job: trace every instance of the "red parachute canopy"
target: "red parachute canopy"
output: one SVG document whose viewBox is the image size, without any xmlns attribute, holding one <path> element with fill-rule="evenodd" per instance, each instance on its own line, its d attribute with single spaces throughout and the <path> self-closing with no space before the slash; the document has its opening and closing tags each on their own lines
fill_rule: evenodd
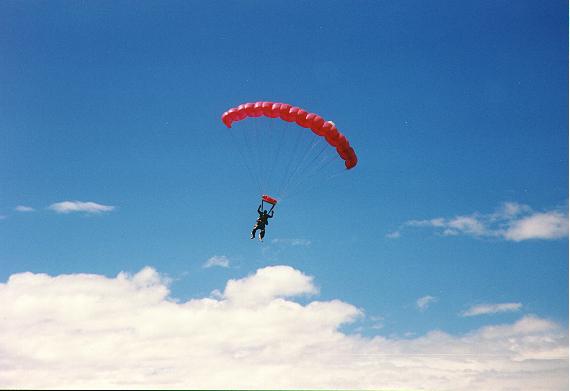
<svg viewBox="0 0 570 391">
<path fill-rule="evenodd" d="M 257 102 L 253 103 L 246 103 L 230 109 L 224 113 L 221 118 L 224 124 L 230 129 L 233 122 L 242 120 L 248 117 L 258 117 L 263 116 L 271 118 L 277 118 L 289 122 L 294 122 L 304 128 L 310 129 L 317 135 L 325 138 L 328 143 L 337 150 L 338 155 L 345 161 L 346 168 L 350 169 L 356 166 L 357 162 L 357 157 L 347 138 L 341 133 L 337 129 L 332 121 L 327 121 L 317 114 L 308 112 L 298 107 L 283 103 L 267 102 Z"/>
<path fill-rule="evenodd" d="M 278 201 L 274 198 L 268 195 L 263 195 L 262 198 L 262 200 L 273 205 L 275 205 Z"/>
</svg>

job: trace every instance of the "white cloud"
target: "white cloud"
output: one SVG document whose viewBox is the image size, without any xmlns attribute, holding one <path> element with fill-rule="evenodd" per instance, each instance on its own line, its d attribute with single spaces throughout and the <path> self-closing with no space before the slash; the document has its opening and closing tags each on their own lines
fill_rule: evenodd
<svg viewBox="0 0 570 391">
<path fill-rule="evenodd" d="M 283 244 L 293 246 L 309 246 L 311 245 L 311 241 L 307 239 L 293 238 L 295 239 L 281 238 L 275 238 L 271 240 L 271 243 L 276 244 Z"/>
<path fill-rule="evenodd" d="M 36 210 L 33 207 L 21 205 L 19 205 L 15 207 L 14 210 L 20 212 L 32 212 Z"/>
<path fill-rule="evenodd" d="M 532 212 L 532 209 L 527 205 L 522 204 L 514 202 L 504 202 L 501 206 L 495 213 L 493 216 L 496 219 L 506 219 L 514 217 L 524 213 L 525 214 Z"/>
<path fill-rule="evenodd" d="M 511 222 L 508 229 L 504 232 L 503 236 L 508 240 L 519 241 L 531 239 L 558 239 L 568 236 L 568 215 L 557 211 L 552 211 L 545 213 L 536 213 Z"/>
<path fill-rule="evenodd" d="M 437 302 L 437 298 L 429 295 L 428 295 L 421 297 L 416 300 L 416 304 L 417 308 L 421 311 L 423 311 L 427 310 L 430 304 L 436 302 Z"/>
<path fill-rule="evenodd" d="M 224 297 L 230 301 L 242 305 L 256 304 L 268 302 L 278 297 L 289 297 L 301 295 L 312 295 L 318 293 L 318 289 L 313 284 L 313 278 L 289 266 L 270 266 L 256 271 L 256 273 L 248 277 L 236 280 L 229 280 L 224 291 Z"/>
<path fill-rule="evenodd" d="M 500 303 L 496 304 L 482 304 L 473 306 L 466 310 L 467 311 L 462 312 L 462 316 L 466 317 L 482 315 L 487 314 L 493 314 L 503 312 L 512 312 L 519 311 L 522 307 L 522 303 Z"/>
<path fill-rule="evenodd" d="M 490 237 L 513 241 L 519 241 L 533 239 L 559 239 L 568 236 L 568 213 L 558 210 L 554 210 L 546 212 L 534 212 L 529 206 L 512 202 L 507 202 L 500 206 L 495 212 L 487 214 L 475 213 L 448 218 L 440 217 L 422 220 L 409 220 L 402 225 L 399 230 L 386 236 L 391 237 L 399 237 L 403 229 L 407 227 L 426 228 L 431 228 L 443 236 L 454 236 L 463 235 L 477 237 Z"/>
<path fill-rule="evenodd" d="M 341 332 L 339 327 L 360 317 L 362 313 L 357 307 L 339 300 L 313 301 L 303 305 L 291 299 L 298 295 L 314 294 L 317 290 L 311 277 L 289 266 L 274 266 L 260 269 L 248 277 L 229 281 L 217 298 L 204 298 L 178 302 L 169 298 L 168 283 L 153 268 L 146 268 L 133 276 L 123 273 L 114 278 L 89 274 L 51 276 L 31 273 L 14 274 L 0 288 L 0 368 L 0 382 L 3 388 L 102 389 L 116 388 L 159 389 L 293 389 L 325 388 L 338 389 L 389 389 L 488 390 L 564 390 L 568 388 L 568 332 L 556 323 L 534 316 L 525 316 L 513 323 L 484 327 L 462 335 L 453 335 L 438 331 L 404 339 L 380 336 L 372 338 Z"/>
<path fill-rule="evenodd" d="M 62 213 L 64 214 L 80 212 L 91 214 L 96 214 L 105 212 L 109 212 L 115 209 L 115 206 L 110 206 L 104 205 L 93 202 L 71 201 L 63 201 L 50 205 L 48 208 L 58 213 Z"/>
<path fill-rule="evenodd" d="M 459 216 L 454 218 L 447 221 L 446 228 L 444 231 L 444 234 L 456 235 L 460 233 L 469 234 L 477 236 L 484 235 L 486 231 L 484 224 L 475 217 L 471 216 Z"/>
<path fill-rule="evenodd" d="M 203 268 L 208 268 L 216 266 L 221 267 L 228 268 L 230 264 L 230 261 L 228 257 L 224 256 L 218 256 L 216 255 L 210 258 L 204 263 Z"/>
</svg>

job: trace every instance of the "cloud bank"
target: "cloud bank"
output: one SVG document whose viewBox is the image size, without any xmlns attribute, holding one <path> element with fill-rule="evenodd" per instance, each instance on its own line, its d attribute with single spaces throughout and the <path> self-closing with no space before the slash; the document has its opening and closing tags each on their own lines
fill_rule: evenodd
<svg viewBox="0 0 570 391">
<path fill-rule="evenodd" d="M 71 389 L 145 388 L 178 389 L 244 389 L 291 388 L 376 389 L 389 388 L 455 390 L 566 390 L 568 386 L 568 346 L 567 331 L 554 322 L 534 316 L 523 316 L 515 323 L 483 327 L 462 335 L 453 335 L 437 330 L 415 338 L 365 337 L 340 331 L 340 326 L 363 317 L 361 309 L 340 300 L 297 302 L 294 297 L 315 295 L 318 291 L 312 277 L 288 266 L 263 267 L 247 277 L 229 280 L 217 298 L 206 298 L 178 301 L 169 298 L 168 282 L 149 266 L 134 275 L 121 273 L 112 278 L 94 274 L 50 275 L 29 273 L 14 274 L 0 286 L 0 387 L 10 389 L 62 388 Z"/>
<path fill-rule="evenodd" d="M 52 204 L 47 208 L 58 213 L 65 214 L 82 212 L 83 213 L 92 214 L 96 214 L 113 211 L 116 208 L 113 206 L 104 205 L 93 202 L 71 201 L 64 201 Z"/>
<path fill-rule="evenodd" d="M 387 234 L 387 238 L 396 239 L 400 237 L 403 230 L 411 227 L 420 228 L 429 228 L 444 236 L 456 236 L 491 237 L 516 242 L 533 239 L 550 240 L 563 238 L 568 236 L 568 212 L 556 209 L 544 212 L 535 212 L 527 205 L 511 202 L 503 204 L 497 211 L 487 214 L 475 213 L 468 215 L 461 215 L 450 218 L 440 217 L 421 220 L 410 220 L 406 222 L 397 230 Z"/>
</svg>

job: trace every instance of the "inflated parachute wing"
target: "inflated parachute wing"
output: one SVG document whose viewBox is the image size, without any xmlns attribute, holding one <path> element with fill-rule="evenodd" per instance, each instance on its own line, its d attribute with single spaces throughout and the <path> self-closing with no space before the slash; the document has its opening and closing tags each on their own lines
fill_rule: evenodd
<svg viewBox="0 0 570 391">
<path fill-rule="evenodd" d="M 278 201 L 274 198 L 268 195 L 262 195 L 262 201 L 266 202 L 273 205 L 276 205 Z"/>
<path fill-rule="evenodd" d="M 294 122 L 300 126 L 309 129 L 317 135 L 324 138 L 330 146 L 335 148 L 339 156 L 344 160 L 346 169 L 350 169 L 356 166 L 358 160 L 355 152 L 351 146 L 348 140 L 336 127 L 332 121 L 328 121 L 317 114 L 309 112 L 300 108 L 286 103 L 266 102 L 256 102 L 252 103 L 246 103 L 230 109 L 224 113 L 221 118 L 224 124 L 230 129 L 233 122 L 240 121 L 249 117 L 258 117 L 263 116 L 278 119 L 289 122 Z"/>
</svg>

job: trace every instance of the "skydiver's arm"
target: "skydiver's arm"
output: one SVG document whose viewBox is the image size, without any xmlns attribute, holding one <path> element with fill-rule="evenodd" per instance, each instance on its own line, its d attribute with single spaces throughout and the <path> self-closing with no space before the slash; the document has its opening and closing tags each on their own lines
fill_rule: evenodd
<svg viewBox="0 0 570 391">
<path fill-rule="evenodd" d="M 268 217 L 271 218 L 273 217 L 274 211 L 273 210 L 269 213 Z"/>
<path fill-rule="evenodd" d="M 262 205 L 260 204 L 257 211 L 258 211 L 259 215 L 260 214 L 263 212 L 261 211 Z"/>
</svg>

